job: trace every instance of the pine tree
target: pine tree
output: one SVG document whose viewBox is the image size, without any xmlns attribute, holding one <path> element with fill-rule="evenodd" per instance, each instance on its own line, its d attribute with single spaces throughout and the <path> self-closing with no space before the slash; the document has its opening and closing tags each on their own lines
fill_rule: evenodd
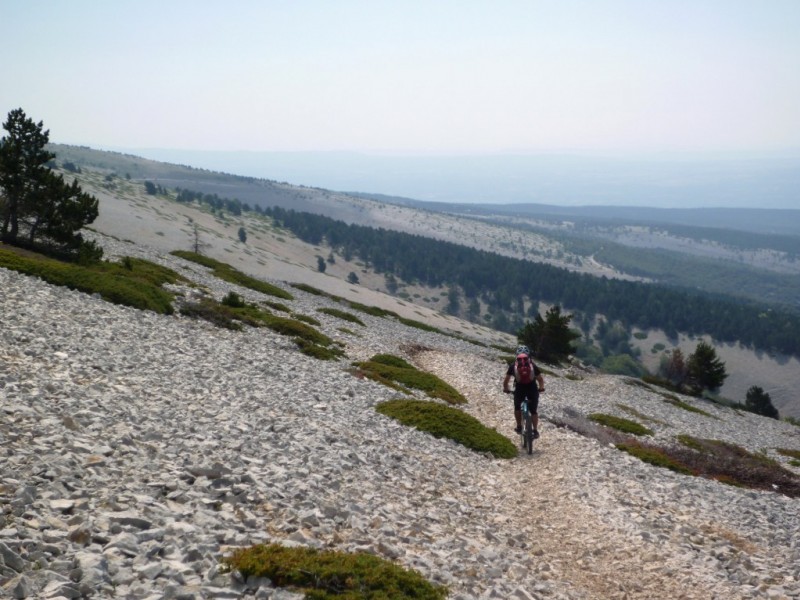
<svg viewBox="0 0 800 600">
<path fill-rule="evenodd" d="M 697 395 L 705 391 L 716 392 L 723 384 L 728 375 L 725 368 L 725 364 L 717 357 L 716 350 L 709 344 L 701 340 L 696 347 L 695 352 L 688 357 L 687 366 L 688 383 L 692 392 Z"/>
<path fill-rule="evenodd" d="M 747 390 L 745 407 L 751 412 L 775 419 L 779 419 L 779 412 L 772 403 L 770 395 L 759 386 L 754 385 Z"/>
<path fill-rule="evenodd" d="M 517 334 L 520 342 L 528 346 L 536 357 L 544 361 L 558 363 L 568 358 L 568 356 L 576 352 L 576 347 L 571 343 L 576 339 L 580 338 L 580 334 L 570 329 L 568 325 L 573 315 L 561 315 L 561 306 L 555 305 L 547 311 L 544 319 L 539 313 L 533 322 L 527 321 Z"/>
<path fill-rule="evenodd" d="M 0 187 L 2 191 L 2 201 L 0 205 L 2 212 L 2 239 L 12 244 L 16 242 L 19 234 L 20 221 L 32 210 L 32 196 L 49 170 L 45 165 L 56 156 L 44 148 L 49 141 L 49 130 L 43 130 L 43 122 L 36 123 L 25 115 L 23 109 L 19 108 L 10 112 L 3 128 L 9 133 L 0 140 Z"/>
<path fill-rule="evenodd" d="M 42 122 L 36 123 L 25 115 L 21 108 L 10 112 L 3 127 L 9 134 L 0 140 L 0 213 L 2 217 L 2 229 L 0 235 L 4 241 L 13 244 L 25 243 L 32 246 L 39 241 L 45 242 L 45 248 L 59 252 L 76 251 L 79 258 L 87 260 L 98 260 L 102 255 L 102 250 L 93 243 L 85 241 L 79 231 L 86 225 L 94 221 L 98 215 L 98 202 L 96 198 L 82 191 L 76 180 L 68 185 L 61 175 L 53 173 L 46 165 L 56 156 L 44 148 L 49 140 L 49 131 L 43 130 Z"/>
</svg>

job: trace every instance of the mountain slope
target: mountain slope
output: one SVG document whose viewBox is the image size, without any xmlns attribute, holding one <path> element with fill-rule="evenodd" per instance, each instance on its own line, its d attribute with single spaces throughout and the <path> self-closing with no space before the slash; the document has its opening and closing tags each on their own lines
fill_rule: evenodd
<svg viewBox="0 0 800 600">
<path fill-rule="evenodd" d="M 499 461 L 402 425 L 375 412 L 376 403 L 399 396 L 398 391 L 357 376 L 350 362 L 385 352 L 400 355 L 456 386 L 469 400 L 464 410 L 513 439 L 511 405 L 499 388 L 506 365 L 494 349 L 406 326 L 396 320 L 363 315 L 365 326 L 348 325 L 317 310 L 337 303 L 268 278 L 294 295 L 290 310 L 319 319 L 321 330 L 343 344 L 346 360 L 316 361 L 300 354 L 290 339 L 265 329 L 221 330 L 199 320 L 140 312 L 1 269 L 0 384 L 0 444 L 6 457 L 0 483 L 0 590 L 13 598 L 99 596 L 268 597 L 276 591 L 266 579 L 243 581 L 220 571 L 219 560 L 236 548 L 263 541 L 373 553 L 419 571 L 429 579 L 451 586 L 451 598 L 748 598 L 758 594 L 779 597 L 800 594 L 796 568 L 799 558 L 797 501 L 773 492 L 750 491 L 649 466 L 609 446 L 553 425 L 560 418 L 602 412 L 644 420 L 661 443 L 686 435 L 724 440 L 767 455 L 793 469 L 777 448 L 800 449 L 797 427 L 689 398 L 681 400 L 705 413 L 690 412 L 665 399 L 659 391 L 628 384 L 629 379 L 570 369 L 551 368 L 541 406 L 542 434 L 533 455 Z M 132 255 L 170 266 L 218 299 L 233 290 L 252 302 L 265 300 L 261 294 L 220 281 L 203 268 L 133 240 L 130 233 L 119 238 L 96 235 L 109 256 Z M 158 205 L 127 216 L 132 225 L 160 212 Z M 470 329 L 471 338 L 492 340 L 493 332 Z"/>
<path fill-rule="evenodd" d="M 119 238 L 140 240 L 164 251 L 190 249 L 197 238 L 206 245 L 202 251 L 223 262 L 231 262 L 246 272 L 314 285 L 340 296 L 358 295 L 369 304 L 388 303 L 386 307 L 412 319 L 422 313 L 442 327 L 453 327 L 462 332 L 485 329 L 445 315 L 446 291 L 404 284 L 401 298 L 374 293 L 387 291 L 386 278 L 354 260 L 346 262 L 341 256 L 322 273 L 317 272 L 317 259 L 330 256 L 329 247 L 312 247 L 247 216 L 215 215 L 144 193 L 142 182 L 149 179 L 165 186 L 180 184 L 185 188 L 249 201 L 269 203 L 330 216 L 352 223 L 412 233 L 517 258 L 523 258 L 589 274 L 624 279 L 636 279 L 593 259 L 569 251 L 569 246 L 540 232 L 516 229 L 463 216 L 382 203 L 323 190 L 233 176 L 155 162 L 124 155 L 57 146 L 59 165 L 69 159 L 87 167 L 79 176 L 84 186 L 101 199 L 100 216 L 92 228 Z M 717 345 L 731 375 L 721 393 L 741 403 L 749 386 L 758 384 L 770 393 L 774 403 L 784 416 L 800 416 L 800 363 L 797 358 L 755 353 L 735 345 Z M 674 344 L 658 331 L 652 331 L 642 340 L 633 340 L 643 351 L 643 361 L 648 368 L 656 368 L 661 354 L 657 347 L 669 348 Z M 682 335 L 677 344 L 688 356 L 697 341 Z M 236 234 L 241 226 L 248 232 L 248 242 L 242 245 Z M 355 272 L 361 285 L 353 286 L 346 282 L 349 274 Z"/>
</svg>

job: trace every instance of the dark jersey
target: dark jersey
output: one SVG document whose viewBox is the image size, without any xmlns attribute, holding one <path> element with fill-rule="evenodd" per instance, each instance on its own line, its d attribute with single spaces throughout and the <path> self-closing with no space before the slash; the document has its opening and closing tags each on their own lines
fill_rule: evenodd
<svg viewBox="0 0 800 600">
<path fill-rule="evenodd" d="M 531 362 L 533 369 L 534 380 L 540 376 L 543 373 L 532 359 Z M 514 377 L 515 375 L 515 365 L 512 361 L 507 371 L 507 375 Z M 517 383 L 515 378 L 515 385 Z M 533 383 L 535 384 L 535 380 Z"/>
</svg>

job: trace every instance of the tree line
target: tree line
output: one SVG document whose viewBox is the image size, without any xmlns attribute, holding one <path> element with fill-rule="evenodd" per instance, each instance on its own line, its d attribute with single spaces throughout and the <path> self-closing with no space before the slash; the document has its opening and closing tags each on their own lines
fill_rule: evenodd
<svg viewBox="0 0 800 600">
<path fill-rule="evenodd" d="M 644 329 L 661 329 L 674 339 L 679 331 L 692 335 L 710 334 L 719 342 L 740 343 L 755 349 L 800 356 L 800 317 L 757 303 L 691 290 L 681 290 L 659 285 L 611 279 L 572 272 L 554 266 L 522 260 L 417 235 L 344 223 L 327 217 L 275 207 L 264 208 L 264 213 L 308 243 L 319 246 L 324 241 L 347 260 L 357 257 L 376 272 L 432 287 L 457 286 L 468 301 L 479 298 L 488 305 L 495 328 L 514 333 L 523 325 L 526 301 L 534 306 L 540 301 L 560 305 L 591 315 L 603 314 L 609 320 Z"/>
</svg>

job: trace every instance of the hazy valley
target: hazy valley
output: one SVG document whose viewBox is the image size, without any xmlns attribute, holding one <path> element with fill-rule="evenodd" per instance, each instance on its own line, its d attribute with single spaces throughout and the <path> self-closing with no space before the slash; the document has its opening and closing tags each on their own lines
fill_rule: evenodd
<svg viewBox="0 0 800 600">
<path fill-rule="evenodd" d="M 393 297 L 389 297 L 386 278 L 357 260 L 347 261 L 339 255 L 323 274 L 317 270 L 317 256 L 328 256 L 331 248 L 308 245 L 288 234 L 272 231 L 246 213 L 237 217 L 214 214 L 143 192 L 142 182 L 148 179 L 167 189 L 182 188 L 256 204 L 269 204 L 328 216 L 345 222 L 425 236 L 507 256 L 545 263 L 574 272 L 634 281 L 655 281 L 635 261 L 643 247 L 669 249 L 672 261 L 658 266 L 658 275 L 667 280 L 677 271 L 695 277 L 696 281 L 678 280 L 676 285 L 704 285 L 714 291 L 714 275 L 727 270 L 722 280 L 751 298 L 764 297 L 771 280 L 784 293 L 798 285 L 798 238 L 787 234 L 763 235 L 783 211 L 763 211 L 757 219 L 748 211 L 674 211 L 638 209 L 567 208 L 532 206 L 446 205 L 377 196 L 382 200 L 266 180 L 237 177 L 118 154 L 56 145 L 59 160 L 85 166 L 80 180 L 103 201 L 100 217 L 92 227 L 102 232 L 123 237 L 131 235 L 126 225 L 134 215 L 135 235 L 166 251 L 191 246 L 197 223 L 208 255 L 242 265 L 250 273 L 293 281 L 307 281 L 338 294 L 360 294 L 410 313 L 419 313 L 462 330 L 466 324 L 446 314 L 447 288 L 432 289 L 401 281 Z M 740 403 L 750 385 L 760 385 L 771 395 L 774 405 L 786 416 L 800 416 L 800 363 L 796 357 L 747 349 L 738 344 L 718 343 L 716 347 L 730 375 L 720 393 Z M 679 345 L 686 355 L 695 347 L 696 336 L 680 335 L 677 342 L 656 329 L 631 338 L 647 368 L 656 369 L 663 351 Z M 717 218 L 748 226 L 749 232 L 739 234 L 750 246 L 766 239 L 774 248 L 752 248 L 723 243 L 722 234 L 737 236 L 735 230 L 714 226 Z M 618 248 L 630 248 L 633 252 L 619 259 L 620 269 L 601 257 L 612 241 Z M 800 232 L 795 210 L 781 220 L 786 231 Z M 250 233 L 245 245 L 236 236 L 241 225 Z M 351 271 L 358 274 L 359 286 L 348 285 L 346 278 Z M 695 231 L 683 224 L 694 215 Z M 660 215 L 660 221 L 645 221 Z M 467 326 L 485 328 L 480 323 Z"/>
</svg>

